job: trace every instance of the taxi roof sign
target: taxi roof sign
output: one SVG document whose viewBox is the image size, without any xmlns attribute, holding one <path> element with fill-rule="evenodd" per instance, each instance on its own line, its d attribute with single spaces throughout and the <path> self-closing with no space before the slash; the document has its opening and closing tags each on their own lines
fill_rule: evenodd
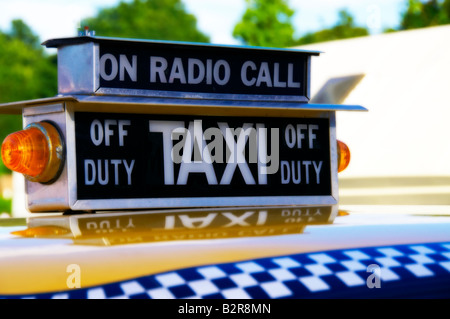
<svg viewBox="0 0 450 319">
<path fill-rule="evenodd" d="M 206 99 L 266 101 L 308 102 L 310 98 L 310 57 L 320 55 L 318 51 L 215 45 L 180 42 L 152 41 L 83 36 L 71 38 L 54 39 L 43 42 L 45 46 L 58 48 L 58 84 L 59 94 L 96 94 L 179 98 L 188 99 Z"/>
</svg>

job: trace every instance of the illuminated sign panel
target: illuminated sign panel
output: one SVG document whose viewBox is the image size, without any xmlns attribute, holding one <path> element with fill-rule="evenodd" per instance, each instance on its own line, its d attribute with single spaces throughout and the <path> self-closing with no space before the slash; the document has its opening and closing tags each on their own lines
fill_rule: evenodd
<svg viewBox="0 0 450 319">
<path fill-rule="evenodd" d="M 170 97 L 196 99 L 215 99 L 257 101 L 286 101 L 309 102 L 309 88 L 310 58 L 320 52 L 289 49 L 275 49 L 248 47 L 223 46 L 177 42 L 173 43 L 166 42 L 121 40 L 98 37 L 82 37 L 78 38 L 57 39 L 45 42 L 46 47 L 59 47 L 59 93 L 102 94 L 132 96 Z"/>
<path fill-rule="evenodd" d="M 205 47 L 200 50 L 196 47 L 171 50 L 163 46 L 152 48 L 128 46 L 124 47 L 109 45 L 101 45 L 99 62 L 100 74 L 100 88 L 115 89 L 164 91 L 215 94 L 261 95 L 266 96 L 274 95 L 306 98 L 307 92 L 307 73 L 309 56 L 305 54 L 298 55 L 284 51 L 269 52 L 249 50 L 245 52 L 224 48 L 211 48 Z"/>
<path fill-rule="evenodd" d="M 330 140 L 329 118 L 265 118 L 223 117 L 93 113 L 75 112 L 75 126 L 78 200 L 100 199 L 216 197 L 317 196 L 331 196 Z"/>
</svg>

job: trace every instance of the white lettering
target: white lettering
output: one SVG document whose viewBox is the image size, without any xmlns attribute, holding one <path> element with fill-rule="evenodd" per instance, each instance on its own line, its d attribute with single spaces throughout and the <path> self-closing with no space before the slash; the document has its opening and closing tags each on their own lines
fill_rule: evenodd
<svg viewBox="0 0 450 319">
<path fill-rule="evenodd" d="M 108 160 L 104 160 L 105 165 L 104 166 L 104 172 L 102 169 L 102 160 L 98 159 L 100 160 L 97 161 L 98 181 L 101 185 L 105 185 L 108 184 L 109 179 Z"/>
<path fill-rule="evenodd" d="M 251 86 L 255 85 L 257 87 L 264 85 L 269 88 L 273 87 L 280 88 L 300 88 L 300 82 L 294 81 L 294 63 L 287 63 L 287 79 L 281 79 L 281 75 L 284 73 L 280 71 L 280 63 L 277 62 L 269 65 L 269 62 L 263 62 L 258 66 L 252 61 L 247 61 L 242 64 L 241 71 L 241 79 L 242 83 L 246 86 Z M 250 71 L 257 71 L 257 76 L 251 75 Z M 273 68 L 273 74 L 272 71 L 272 66 Z"/>
<path fill-rule="evenodd" d="M 297 127 L 297 146 L 300 150 L 302 147 L 302 141 L 305 137 L 305 136 L 302 132 L 302 130 L 306 130 L 307 129 L 307 125 L 302 124 L 298 124 Z"/>
<path fill-rule="evenodd" d="M 256 124 L 257 135 L 258 145 L 257 143 L 258 151 L 258 180 L 259 184 L 267 184 L 267 174 L 274 174 L 278 172 L 279 166 L 279 132 L 278 128 L 271 128 L 271 152 L 269 157 L 267 150 L 268 141 L 267 140 L 267 130 L 263 124 Z M 271 163 L 270 166 L 266 166 L 269 162 Z M 250 152 L 252 152 L 253 148 L 250 148 Z"/>
<path fill-rule="evenodd" d="M 206 83 L 209 85 L 213 84 L 212 83 L 212 61 L 211 59 L 207 59 L 207 66 L 206 71 L 207 69 L 206 76 Z"/>
<path fill-rule="evenodd" d="M 244 221 L 246 219 L 254 214 L 254 212 L 246 212 L 240 216 L 236 216 L 232 213 L 228 212 L 222 213 L 222 215 L 226 217 L 230 220 L 230 223 L 227 224 L 222 227 L 230 227 L 235 225 L 246 226 L 250 226 L 249 224 Z"/>
<path fill-rule="evenodd" d="M 300 88 L 300 82 L 294 82 L 293 78 L 294 72 L 294 65 L 291 63 L 289 63 L 288 66 L 288 87 L 291 88 Z"/>
<path fill-rule="evenodd" d="M 117 75 L 118 71 L 118 63 L 116 58 L 111 54 L 104 54 L 100 59 L 100 75 L 104 80 L 109 81 L 113 80 Z M 109 74 L 106 73 L 106 65 L 107 61 L 110 61 L 111 65 L 111 70 Z"/>
<path fill-rule="evenodd" d="M 172 132 L 178 128 L 184 127 L 184 122 L 180 121 L 149 121 L 149 131 L 162 133 L 163 143 L 164 172 L 164 185 L 174 185 L 174 163 L 172 160 L 173 156 L 172 149 Z"/>
<path fill-rule="evenodd" d="M 257 131 L 258 149 L 258 183 L 266 185 L 267 183 L 267 168 L 266 164 L 270 161 L 269 157 L 267 153 L 267 130 L 263 124 L 256 124 Z"/>
<path fill-rule="evenodd" d="M 188 215 L 179 215 L 179 217 L 184 227 L 191 229 L 195 229 L 208 227 L 214 219 L 216 217 L 217 213 L 209 213 L 207 216 L 203 217 L 191 217 Z"/>
<path fill-rule="evenodd" d="M 309 184 L 309 166 L 311 163 L 311 161 L 303 161 L 303 165 L 305 166 L 305 180 L 306 184 Z"/>
<path fill-rule="evenodd" d="M 126 160 L 123 160 L 123 164 L 124 164 L 127 174 L 127 179 L 128 185 L 131 185 L 131 174 L 134 166 L 135 160 L 133 159 L 129 166 Z"/>
<path fill-rule="evenodd" d="M 301 173 L 300 166 L 301 162 L 299 161 L 291 161 L 291 162 L 292 180 L 294 184 L 300 184 L 301 180 Z M 295 166 L 295 162 L 297 165 L 297 177 L 295 177 L 295 172 L 296 170 L 294 164 Z"/>
<path fill-rule="evenodd" d="M 306 130 L 308 137 L 308 147 L 313 150 L 314 146 L 314 142 L 317 138 L 315 131 L 319 130 L 319 126 L 314 124 L 307 125 L 305 124 L 297 124 L 295 128 L 292 124 L 287 124 L 285 131 L 285 142 L 289 148 L 294 148 L 296 144 L 298 149 L 303 148 L 302 141 L 306 139 L 306 135 L 302 132 Z"/>
<path fill-rule="evenodd" d="M 159 76 L 159 81 L 162 83 L 167 83 L 167 80 L 165 74 L 165 70 L 167 69 L 168 65 L 167 61 L 164 57 L 159 57 L 151 56 L 150 59 L 150 82 L 153 83 L 157 82 L 157 76 Z"/>
<path fill-rule="evenodd" d="M 320 183 L 320 175 L 323 161 L 315 162 L 317 161 L 288 161 L 284 160 L 280 162 L 281 168 L 281 184 L 289 184 L 291 183 L 296 185 L 300 184 L 304 184 L 308 185 L 311 183 L 310 178 L 311 175 L 315 174 L 315 180 L 317 185 L 321 184 Z"/>
<path fill-rule="evenodd" d="M 318 130 L 318 125 L 309 125 L 309 148 L 312 149 L 313 147 L 313 143 L 316 138 L 316 136 L 313 132 L 313 130 Z"/>
<path fill-rule="evenodd" d="M 150 58 L 150 82 L 154 83 L 158 82 L 171 84 L 177 82 L 181 84 L 199 84 L 205 81 L 207 85 L 211 85 L 215 83 L 222 86 L 228 84 L 231 76 L 231 69 L 229 63 L 225 60 L 219 60 L 215 62 L 211 59 L 206 59 L 206 64 L 199 59 L 193 58 L 184 59 L 176 56 L 170 66 L 167 59 L 162 57 L 152 56 Z M 124 65 L 121 70 L 125 69 L 129 71 L 130 77 L 135 73 L 132 72 L 135 64 L 131 64 L 124 56 Z M 168 78 L 166 77 L 167 73 L 169 74 Z"/>
<path fill-rule="evenodd" d="M 223 140 L 221 130 L 212 126 L 205 131 L 203 136 L 205 140 L 211 141 L 203 151 L 209 153 L 209 157 L 213 163 L 224 163 L 223 148 Z M 202 158 L 208 158 L 205 153 Z"/>
<path fill-rule="evenodd" d="M 204 64 L 199 59 L 195 59 L 191 58 L 188 61 L 188 83 L 191 84 L 198 84 L 202 82 L 205 76 L 206 71 L 205 68 Z M 197 76 L 195 76 L 195 69 L 199 70 Z"/>
<path fill-rule="evenodd" d="M 132 62 L 130 63 L 127 58 L 125 54 L 121 54 L 119 58 L 120 66 L 119 77 L 120 81 L 124 81 L 125 79 L 125 71 L 126 69 L 127 73 L 132 81 L 136 82 L 137 80 L 137 56 L 135 55 L 132 56 Z"/>
<path fill-rule="evenodd" d="M 66 284 L 69 289 L 77 288 L 81 288 L 81 269 L 79 265 L 77 264 L 69 264 L 66 268 L 66 272 L 71 274 L 67 277 Z"/>
<path fill-rule="evenodd" d="M 280 81 L 279 76 L 280 75 L 279 68 L 279 63 L 274 63 L 274 87 L 277 87 L 282 88 L 286 87 L 286 82 L 284 82 Z"/>
<path fill-rule="evenodd" d="M 110 138 L 113 134 L 114 133 L 110 126 L 115 125 L 117 125 L 117 121 L 116 120 L 106 119 L 105 122 L 105 144 L 106 146 L 110 146 Z"/>
<path fill-rule="evenodd" d="M 186 79 L 185 72 L 183 67 L 182 60 L 181 58 L 176 57 L 174 59 L 169 79 L 169 83 L 173 83 L 176 79 L 180 81 L 180 83 L 185 84 L 186 84 Z"/>
<path fill-rule="evenodd" d="M 85 185 L 93 185 L 95 182 L 96 178 L 96 174 L 95 163 L 93 160 L 87 159 L 85 161 L 85 169 L 84 167 L 85 173 Z M 91 174 L 89 174 L 89 171 L 91 171 Z M 89 175 L 91 175 L 91 178 L 89 178 Z"/>
<path fill-rule="evenodd" d="M 267 62 L 262 62 L 260 68 L 256 84 L 257 87 L 260 87 L 262 83 L 265 83 L 267 87 L 272 87 L 272 82 L 270 74 L 269 67 Z"/>
<path fill-rule="evenodd" d="M 91 123 L 90 132 L 91 140 L 94 144 L 94 145 L 98 146 L 102 143 L 103 139 L 103 127 L 100 121 L 96 119 Z"/>
<path fill-rule="evenodd" d="M 313 160 L 313 165 L 315 170 L 316 176 L 316 183 L 319 184 L 320 184 L 320 173 L 323 162 L 324 161 L 320 161 L 318 165 L 315 160 L 314 162 Z"/>
<path fill-rule="evenodd" d="M 123 166 L 127 175 L 127 185 L 132 185 L 132 173 L 135 162 L 134 158 L 129 164 L 127 160 L 113 159 L 109 160 L 107 159 L 103 160 L 99 159 L 95 161 L 91 159 L 86 159 L 84 163 L 85 185 L 93 185 L 97 183 L 101 185 L 107 185 L 114 180 L 114 185 L 120 185 L 120 172 Z M 114 175 L 114 179 L 110 178 L 110 164 L 113 168 L 112 169 Z"/>
<path fill-rule="evenodd" d="M 294 147 L 296 143 L 295 130 L 292 124 L 288 124 L 285 131 L 285 139 L 286 143 L 289 148 L 293 148 Z"/>
<path fill-rule="evenodd" d="M 164 185 L 187 185 L 190 173 L 203 173 L 209 185 L 218 185 L 218 178 L 213 163 L 226 163 L 219 184 L 230 185 L 238 167 L 246 185 L 256 185 L 255 176 L 259 185 L 264 185 L 268 183 L 267 175 L 277 173 L 279 168 L 279 128 L 272 128 L 270 144 L 268 140 L 268 130 L 260 123 L 243 123 L 242 127 L 230 128 L 226 122 L 217 122 L 218 128 L 212 127 L 203 132 L 202 119 L 189 122 L 188 130 L 184 127 L 185 123 L 181 121 L 149 121 L 149 131 L 162 133 L 163 147 Z M 257 163 L 256 175 L 250 170 L 249 163 Z M 180 164 L 177 177 L 175 175 L 175 164 Z M 247 158 L 246 150 L 250 150 Z M 223 156 L 224 149 L 227 154 Z M 267 152 L 270 145 L 270 153 Z M 256 124 L 256 129 L 252 126 Z"/>
<path fill-rule="evenodd" d="M 114 168 L 115 185 L 119 185 L 119 165 L 123 162 L 120 160 L 115 159 L 117 160 L 111 160 L 111 164 L 115 167 Z"/>
<path fill-rule="evenodd" d="M 268 213 L 265 209 L 261 211 L 247 211 L 238 216 L 236 212 L 231 212 L 209 213 L 206 216 L 194 217 L 184 214 L 170 215 L 165 216 L 164 229 L 175 229 L 177 224 L 177 218 L 181 223 L 181 227 L 192 229 L 197 229 L 211 227 L 212 223 L 217 219 L 220 220 L 225 217 L 229 222 L 220 226 L 220 228 L 227 228 L 237 226 L 247 227 L 254 225 L 264 225 L 267 220 Z M 256 222 L 250 218 L 256 215 Z"/>
<path fill-rule="evenodd" d="M 90 134 L 91 140 L 94 145 L 98 146 L 104 142 L 105 142 L 105 146 L 111 146 L 111 137 L 115 135 L 115 131 L 114 126 L 118 126 L 118 136 L 119 134 L 118 142 L 119 146 L 124 146 L 124 137 L 128 135 L 128 131 L 123 127 L 127 125 L 131 125 L 131 122 L 128 120 L 120 120 L 106 119 L 104 122 L 104 127 L 99 120 L 95 119 L 91 124 L 90 129 Z"/>
<path fill-rule="evenodd" d="M 130 125 L 132 123 L 128 120 L 119 120 L 118 126 L 119 128 L 119 144 L 120 146 L 124 146 L 124 136 L 126 136 L 128 135 L 128 131 L 124 129 L 125 124 L 126 125 Z"/>
<path fill-rule="evenodd" d="M 248 86 L 252 86 L 255 84 L 256 80 L 256 78 L 254 77 L 249 80 L 247 76 L 247 69 L 250 68 L 251 68 L 251 70 L 255 71 L 257 68 L 255 63 L 251 61 L 247 61 L 242 65 L 241 72 L 241 79 L 244 85 Z"/>
<path fill-rule="evenodd" d="M 289 162 L 287 161 L 281 161 L 281 180 L 282 184 L 288 184 L 290 180 L 290 173 Z"/>
<path fill-rule="evenodd" d="M 224 60 L 220 60 L 215 63 L 213 71 L 214 79 L 217 84 L 222 86 L 228 83 L 229 80 L 231 75 L 231 72 L 229 64 Z M 220 78 L 220 70 L 221 66 L 223 69 L 223 78 Z"/>
<path fill-rule="evenodd" d="M 185 141 L 185 145 L 183 148 L 183 155 L 177 182 L 178 185 L 186 185 L 190 173 L 204 173 L 207 179 L 209 185 L 213 185 L 217 184 L 217 180 L 210 156 L 208 152 L 203 152 L 206 146 L 201 125 L 201 121 L 193 121 L 195 122 L 190 122 L 188 131 L 191 134 L 187 134 Z M 192 155 L 194 151 L 194 144 L 199 148 L 202 159 L 192 162 Z"/>
<path fill-rule="evenodd" d="M 220 183 L 221 184 L 229 185 L 231 181 L 237 166 L 238 166 L 246 183 L 251 185 L 256 184 L 254 179 L 249 168 L 244 155 L 245 148 L 249 135 L 249 129 L 251 133 L 252 124 L 244 123 L 243 127 L 239 130 L 236 143 L 234 137 L 235 135 L 226 123 L 218 123 L 219 127 L 220 128 L 225 139 L 226 144 L 231 152 L 228 158 L 226 167 Z"/>
<path fill-rule="evenodd" d="M 371 289 L 376 288 L 381 288 L 381 269 L 379 265 L 375 264 L 370 264 L 367 268 L 367 272 L 371 272 L 372 274 L 367 278 L 366 283 L 367 287 Z"/>
<path fill-rule="evenodd" d="M 104 80 L 109 81 L 116 79 L 118 72 L 120 81 L 125 81 L 125 73 L 127 73 L 131 80 L 135 82 L 137 81 L 137 56 L 132 54 L 131 59 L 131 63 L 128 59 L 127 56 L 123 54 L 119 55 L 119 62 L 113 54 L 103 54 L 99 61 L 100 67 L 100 75 Z M 109 75 L 106 70 L 106 66 L 109 61 L 110 66 L 110 70 Z"/>
</svg>

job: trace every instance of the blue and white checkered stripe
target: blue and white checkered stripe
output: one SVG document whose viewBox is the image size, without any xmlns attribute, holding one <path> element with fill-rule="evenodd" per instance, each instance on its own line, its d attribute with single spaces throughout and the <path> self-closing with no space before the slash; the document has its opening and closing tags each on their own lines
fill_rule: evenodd
<svg viewBox="0 0 450 319">
<path fill-rule="evenodd" d="M 205 299 L 209 298 L 220 299 L 255 299 L 345 297 L 361 297 L 388 296 L 405 297 L 409 286 L 415 288 L 409 292 L 414 293 L 414 297 L 428 297 L 419 295 L 426 292 L 431 298 L 437 290 L 439 296 L 450 297 L 450 242 L 363 248 L 300 254 L 259 259 L 241 262 L 202 266 L 178 270 L 90 288 L 71 290 L 61 292 L 22 296 L 2 296 L 7 298 L 84 299 L 137 298 L 165 299 L 184 298 Z M 368 270 L 368 265 L 377 265 L 379 269 L 381 288 L 368 289 L 367 280 L 371 274 Z"/>
</svg>

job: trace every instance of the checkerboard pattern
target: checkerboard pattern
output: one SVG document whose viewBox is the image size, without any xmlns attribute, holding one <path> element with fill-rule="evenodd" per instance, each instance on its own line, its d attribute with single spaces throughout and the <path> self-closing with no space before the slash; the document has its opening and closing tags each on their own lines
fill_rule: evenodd
<svg viewBox="0 0 450 319">
<path fill-rule="evenodd" d="M 3 296 L 3 298 L 98 299 L 124 298 L 131 299 L 177 299 L 182 298 L 191 299 L 254 299 L 354 297 L 358 298 L 371 297 L 407 297 L 408 290 L 416 297 L 428 297 L 443 296 L 450 297 L 450 242 L 362 248 L 300 254 L 213 265 L 208 265 L 178 270 L 90 288 L 71 290 L 55 293 L 21 296 Z"/>
</svg>

